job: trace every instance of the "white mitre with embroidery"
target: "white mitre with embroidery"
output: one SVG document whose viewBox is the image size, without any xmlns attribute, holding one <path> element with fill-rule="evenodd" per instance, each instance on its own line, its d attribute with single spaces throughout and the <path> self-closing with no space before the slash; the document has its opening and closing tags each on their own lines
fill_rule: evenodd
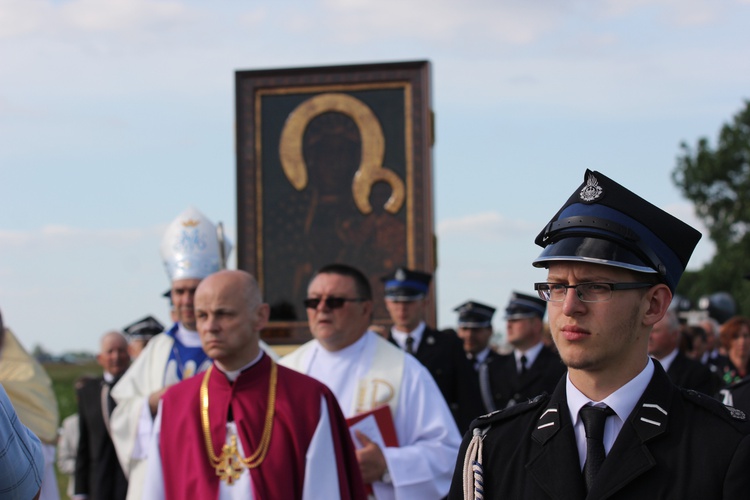
<svg viewBox="0 0 750 500">
<path fill-rule="evenodd" d="M 221 223 L 215 225 L 195 208 L 190 207 L 183 212 L 168 226 L 161 243 L 160 253 L 170 281 L 186 279 L 202 279 L 213 273 L 226 268 L 227 259 L 232 249 L 232 243 L 225 237 Z"/>
</svg>

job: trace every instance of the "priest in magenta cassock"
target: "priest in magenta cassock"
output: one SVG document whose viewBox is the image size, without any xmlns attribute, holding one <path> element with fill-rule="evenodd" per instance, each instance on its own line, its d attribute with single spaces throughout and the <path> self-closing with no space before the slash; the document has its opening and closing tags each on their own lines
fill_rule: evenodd
<svg viewBox="0 0 750 500">
<path fill-rule="evenodd" d="M 145 466 L 158 401 L 166 388 L 205 370 L 211 365 L 211 361 L 203 351 L 196 328 L 193 302 L 195 290 L 201 280 L 210 274 L 226 267 L 226 260 L 232 248 L 230 242 L 223 237 L 223 231 L 196 209 L 191 207 L 181 213 L 168 227 L 162 239 L 160 251 L 171 285 L 171 296 L 177 320 L 171 329 L 154 337 L 115 386 L 111 393 L 117 404 L 111 416 L 111 436 L 124 472 L 129 480 L 127 500 L 139 500 L 146 471 Z"/>
<path fill-rule="evenodd" d="M 143 498 L 147 500 L 198 498 L 215 499 L 365 499 L 364 487 L 346 422 L 331 391 L 319 381 L 277 365 L 258 345 L 259 333 L 268 321 L 269 307 L 263 303 L 255 278 L 243 271 L 221 271 L 200 282 L 195 295 L 196 321 L 203 349 L 214 361 L 207 371 L 168 389 L 160 403 L 149 454 Z"/>
</svg>

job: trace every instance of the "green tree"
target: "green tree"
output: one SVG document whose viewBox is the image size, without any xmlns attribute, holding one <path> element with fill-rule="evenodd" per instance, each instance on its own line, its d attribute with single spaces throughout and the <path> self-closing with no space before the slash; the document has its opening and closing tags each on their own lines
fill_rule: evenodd
<svg viewBox="0 0 750 500">
<path fill-rule="evenodd" d="M 716 246 L 716 253 L 712 261 L 699 271 L 687 272 L 677 292 L 695 301 L 701 296 L 718 291 L 727 291 L 736 299 L 739 313 L 750 314 L 750 283 L 742 278 L 750 272 L 750 191 L 750 101 L 745 101 L 745 107 L 721 128 L 716 146 L 712 147 L 708 139 L 700 138 L 694 148 L 683 142 L 672 177 L 674 182 L 684 196 L 694 203 L 696 213 L 708 229 L 709 236 Z"/>
<path fill-rule="evenodd" d="M 36 344 L 32 350 L 31 355 L 36 359 L 40 361 L 44 361 L 49 360 L 51 356 L 49 352 L 40 344 Z"/>
</svg>

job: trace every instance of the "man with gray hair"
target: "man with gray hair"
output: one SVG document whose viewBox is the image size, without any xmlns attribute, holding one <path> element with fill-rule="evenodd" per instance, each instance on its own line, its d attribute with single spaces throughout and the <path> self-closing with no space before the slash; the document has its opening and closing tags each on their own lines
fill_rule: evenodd
<svg viewBox="0 0 750 500">
<path fill-rule="evenodd" d="M 108 331 L 101 338 L 97 362 L 103 370 L 103 377 L 87 379 L 77 393 L 79 412 L 79 437 L 75 465 L 75 497 L 83 496 L 92 499 L 125 500 L 128 486 L 127 481 L 117 457 L 110 433 L 110 419 L 115 403 L 110 394 L 111 388 L 123 375 L 130 365 L 127 340 L 122 333 L 115 331 Z"/>
<path fill-rule="evenodd" d="M 726 356 L 721 353 L 719 337 L 720 325 L 718 321 L 711 317 L 707 317 L 698 323 L 706 332 L 706 351 L 701 358 L 701 363 L 708 366 L 713 370 L 718 366 L 723 366 L 727 360 Z"/>
<path fill-rule="evenodd" d="M 675 310 L 668 310 L 664 317 L 653 326 L 649 337 L 648 352 L 651 357 L 658 360 L 674 384 L 682 388 L 695 390 L 708 395 L 714 395 L 718 390 L 718 379 L 714 378 L 709 369 L 704 365 L 687 357 L 679 348 L 681 337 L 681 326 Z"/>
</svg>

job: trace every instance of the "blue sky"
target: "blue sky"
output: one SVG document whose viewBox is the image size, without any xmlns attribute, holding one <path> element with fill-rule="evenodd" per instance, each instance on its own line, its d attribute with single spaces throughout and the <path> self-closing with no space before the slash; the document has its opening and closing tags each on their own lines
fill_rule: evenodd
<svg viewBox="0 0 750 500">
<path fill-rule="evenodd" d="M 580 183 L 585 169 L 599 170 L 680 218 L 696 224 L 691 205 L 682 198 L 670 178 L 682 140 L 694 145 L 699 136 L 715 140 L 719 130 L 750 98 L 750 0 L 613 0 L 593 1 L 403 0 L 243 1 L 117 0 L 0 0 L 0 304 L 5 320 L 29 349 L 39 343 L 52 352 L 96 349 L 98 336 L 150 313 L 167 323 L 167 306 L 161 294 L 169 285 L 158 254 L 164 226 L 191 204 L 236 235 L 234 135 L 234 74 L 235 70 L 415 60 L 431 60 L 436 142 L 433 152 L 436 230 L 438 239 L 438 327 L 450 326 L 456 321 L 452 308 L 470 298 L 503 308 L 512 290 L 529 291 L 545 274 L 529 264 L 539 252 L 532 239 Z M 714 251 L 708 241 L 701 242 L 690 265 L 698 268 Z M 495 329 L 504 330 L 501 314 L 495 316 Z"/>
</svg>

